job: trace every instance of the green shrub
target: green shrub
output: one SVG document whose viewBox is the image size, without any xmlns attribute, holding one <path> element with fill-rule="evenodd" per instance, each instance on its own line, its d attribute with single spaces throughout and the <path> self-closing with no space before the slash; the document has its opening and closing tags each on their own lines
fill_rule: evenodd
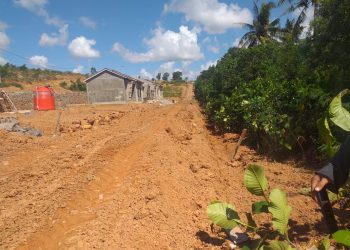
<svg viewBox="0 0 350 250">
<path fill-rule="evenodd" d="M 72 91 L 86 91 L 86 84 L 82 82 L 81 81 L 79 77 L 76 81 L 71 81 L 71 83 L 68 89 Z"/>
<path fill-rule="evenodd" d="M 60 87 L 65 88 L 66 89 L 68 84 L 66 84 L 68 83 L 64 81 L 59 83 Z"/>
<path fill-rule="evenodd" d="M 20 89 L 23 89 L 23 86 L 21 84 L 17 83 L 11 83 L 1 82 L 0 84 L 0 88 L 4 88 L 12 86 L 16 87 Z"/>
<path fill-rule="evenodd" d="M 315 147 L 319 145 L 319 137 L 315 123 L 322 115 L 330 100 L 330 94 L 324 92 L 319 85 L 313 83 L 313 78 L 305 73 L 307 67 L 303 53 L 304 45 L 270 43 L 247 49 L 231 48 L 223 57 L 216 66 L 202 72 L 195 83 L 195 95 L 204 108 L 208 121 L 214 123 L 217 130 L 225 132 L 230 131 L 239 132 L 244 128 L 248 128 L 250 132 L 249 141 L 261 150 L 270 152 L 285 151 L 304 151 L 311 145 Z"/>
</svg>

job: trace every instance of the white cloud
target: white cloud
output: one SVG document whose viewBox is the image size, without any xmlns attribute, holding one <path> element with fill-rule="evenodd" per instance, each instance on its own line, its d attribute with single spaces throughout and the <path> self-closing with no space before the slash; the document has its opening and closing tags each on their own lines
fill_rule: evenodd
<svg viewBox="0 0 350 250">
<path fill-rule="evenodd" d="M 45 8 L 45 5 L 49 2 L 46 0 L 13 0 L 15 4 L 30 11 L 35 13 L 39 16 L 43 17 L 44 18 L 46 23 L 50 25 L 53 25 L 57 27 L 61 27 L 65 25 L 65 22 L 60 19 L 59 17 L 50 15 Z"/>
<path fill-rule="evenodd" d="M 96 41 L 92 39 L 88 39 L 83 36 L 80 36 L 71 41 L 71 42 L 68 47 L 69 50 L 72 55 L 77 58 L 85 58 L 92 59 L 100 57 L 100 52 L 92 47 L 96 44 Z"/>
<path fill-rule="evenodd" d="M 35 66 L 38 66 L 40 68 L 47 68 L 48 66 L 48 59 L 44 56 L 43 56 L 36 55 L 31 57 L 29 63 Z"/>
<path fill-rule="evenodd" d="M 207 32 L 211 34 L 220 34 L 225 33 L 228 29 L 233 28 L 241 27 L 241 23 L 251 23 L 253 18 L 252 14 L 249 9 L 240 7 L 236 4 L 229 4 L 218 2 L 218 0 L 172 0 L 170 4 L 165 4 L 163 12 L 166 13 L 172 12 L 174 13 L 178 12 L 184 14 L 187 21 L 193 21 L 202 25 Z"/>
<path fill-rule="evenodd" d="M 168 62 L 161 64 L 158 70 L 158 72 L 162 73 L 163 74 L 167 72 L 167 73 L 171 73 L 175 71 L 174 70 L 175 62 L 173 61 L 169 62 Z"/>
<path fill-rule="evenodd" d="M 0 48 L 6 49 L 8 45 L 9 45 L 11 41 L 10 39 L 5 32 L 1 32 L 0 30 Z"/>
<path fill-rule="evenodd" d="M 73 70 L 72 72 L 75 73 L 83 73 L 84 67 L 85 66 L 79 65 L 74 69 Z"/>
<path fill-rule="evenodd" d="M 4 22 L 0 21 L 0 31 L 5 31 L 8 27 L 8 25 Z"/>
<path fill-rule="evenodd" d="M 63 46 L 66 45 L 68 38 L 69 34 L 68 33 L 68 24 L 66 24 L 59 29 L 59 34 L 54 33 L 50 35 L 46 34 L 48 33 L 43 33 L 41 36 L 39 43 L 40 46 L 52 46 L 59 45 Z"/>
<path fill-rule="evenodd" d="M 236 38 L 233 43 L 232 46 L 235 47 L 239 47 L 239 43 L 241 39 L 240 38 Z"/>
<path fill-rule="evenodd" d="M 91 18 L 84 16 L 83 16 L 79 18 L 80 22 L 80 23 L 86 27 L 93 29 L 96 29 L 96 22 L 91 19 Z"/>
<path fill-rule="evenodd" d="M 7 60 L 0 55 L 0 66 L 2 66 L 6 64 L 7 62 Z"/>
<path fill-rule="evenodd" d="M 203 71 L 209 69 L 209 67 L 214 66 L 216 66 L 218 61 L 219 60 L 214 60 L 216 61 L 208 61 L 206 64 L 202 65 L 201 66 L 201 71 Z"/>
<path fill-rule="evenodd" d="M 206 37 L 203 41 L 203 42 L 206 46 L 208 50 L 209 51 L 213 53 L 217 53 L 216 54 L 220 52 L 220 45 L 218 41 L 217 37 L 214 37 L 213 39 L 209 37 Z"/>
<path fill-rule="evenodd" d="M 120 55 L 125 59 L 131 62 L 137 63 L 140 62 L 163 61 L 175 61 L 179 60 L 192 61 L 202 59 L 203 55 L 197 42 L 197 37 L 198 29 L 189 30 L 187 26 L 180 26 L 179 33 L 169 30 L 163 30 L 162 28 L 158 28 L 153 31 L 153 37 L 144 40 L 149 49 L 147 52 L 142 53 L 132 52 L 127 49 L 120 43 L 115 43 L 111 51 Z"/>
<path fill-rule="evenodd" d="M 140 70 L 140 76 L 141 78 L 151 80 L 153 77 L 153 75 L 143 68 Z"/>
<path fill-rule="evenodd" d="M 43 9 L 45 5 L 46 5 L 48 1 L 46 0 L 14 0 L 15 4 L 16 4 L 28 10 L 33 11 L 38 11 L 39 9 Z"/>
</svg>

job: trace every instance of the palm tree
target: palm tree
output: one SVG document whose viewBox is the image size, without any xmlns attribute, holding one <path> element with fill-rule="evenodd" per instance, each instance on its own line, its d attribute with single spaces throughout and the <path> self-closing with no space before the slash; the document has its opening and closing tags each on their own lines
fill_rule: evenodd
<svg viewBox="0 0 350 250">
<path fill-rule="evenodd" d="M 307 10 L 311 8 L 313 5 L 314 9 L 314 20 L 317 16 L 318 10 L 320 0 L 279 0 L 278 4 L 281 5 L 285 3 L 286 2 L 290 2 L 288 3 L 292 5 L 288 8 L 289 13 L 299 9 L 300 13 L 296 21 L 296 25 L 301 25 L 305 20 L 307 16 Z"/>
<path fill-rule="evenodd" d="M 279 24 L 279 17 L 271 22 L 270 23 L 271 10 L 276 7 L 275 3 L 271 2 L 265 3 L 265 1 L 261 2 L 260 10 L 257 5 L 258 0 L 254 0 L 254 19 L 252 24 L 243 23 L 242 25 L 250 30 L 245 34 L 244 34 L 239 43 L 239 47 L 250 47 L 265 43 L 266 42 L 276 40 L 276 34 L 280 31 Z"/>
<path fill-rule="evenodd" d="M 285 26 L 281 31 L 282 34 L 281 39 L 285 41 L 290 40 L 294 42 L 297 42 L 302 33 L 304 29 L 304 27 L 300 25 L 297 21 L 297 20 L 292 19 L 287 19 L 286 22 Z"/>
</svg>

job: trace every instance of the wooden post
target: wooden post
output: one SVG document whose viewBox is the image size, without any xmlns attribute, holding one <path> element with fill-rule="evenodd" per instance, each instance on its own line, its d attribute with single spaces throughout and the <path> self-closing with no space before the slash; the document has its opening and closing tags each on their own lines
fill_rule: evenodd
<svg viewBox="0 0 350 250">
<path fill-rule="evenodd" d="M 232 160 L 234 160 L 240 146 L 244 139 L 246 139 L 247 131 L 248 131 L 247 129 L 243 129 L 239 139 L 234 150 L 234 151 L 233 155 Z"/>
</svg>

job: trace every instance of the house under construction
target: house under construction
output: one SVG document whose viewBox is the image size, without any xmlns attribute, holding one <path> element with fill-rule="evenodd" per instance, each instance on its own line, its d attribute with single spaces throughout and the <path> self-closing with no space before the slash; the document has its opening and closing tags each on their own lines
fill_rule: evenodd
<svg viewBox="0 0 350 250">
<path fill-rule="evenodd" d="M 115 70 L 103 69 L 85 80 L 87 88 L 87 97 L 89 103 L 115 103 L 138 102 L 142 102 L 147 100 L 162 99 L 162 87 L 150 81 L 135 78 L 127 75 Z"/>
</svg>

